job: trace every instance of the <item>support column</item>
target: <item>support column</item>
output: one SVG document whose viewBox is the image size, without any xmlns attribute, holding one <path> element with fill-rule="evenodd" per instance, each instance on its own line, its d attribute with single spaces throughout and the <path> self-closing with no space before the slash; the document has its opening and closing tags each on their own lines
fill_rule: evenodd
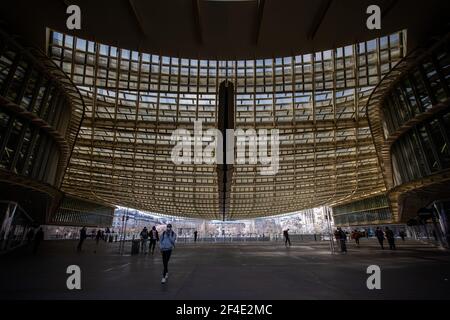
<svg viewBox="0 0 450 320">
<path fill-rule="evenodd" d="M 235 129 L 234 116 L 234 88 L 232 83 L 228 81 L 223 81 L 220 85 L 219 92 L 218 123 L 218 128 L 221 133 L 223 138 L 222 151 L 222 164 L 218 163 L 217 165 L 219 200 L 219 208 L 224 222 L 229 214 L 230 200 L 230 196 L 233 171 L 233 164 L 228 161 L 235 158 L 234 149 L 234 141 L 228 141 L 232 137 L 227 136 L 227 129 Z M 228 149 L 228 145 L 233 146 Z"/>
<path fill-rule="evenodd" d="M 7 207 L 5 215 L 3 220 L 2 225 L 0 232 L 0 239 L 1 243 L 0 247 L 0 251 L 6 250 L 8 245 L 9 234 L 11 230 L 11 226 L 14 218 L 17 207 L 17 203 L 13 202 L 10 202 Z"/>
<path fill-rule="evenodd" d="M 442 234 L 443 239 L 442 239 L 445 244 L 445 245 L 448 249 L 450 246 L 450 222 L 446 213 L 445 210 L 444 204 L 441 202 L 435 202 L 434 204 L 435 212 L 439 220 L 439 224 Z"/>
</svg>

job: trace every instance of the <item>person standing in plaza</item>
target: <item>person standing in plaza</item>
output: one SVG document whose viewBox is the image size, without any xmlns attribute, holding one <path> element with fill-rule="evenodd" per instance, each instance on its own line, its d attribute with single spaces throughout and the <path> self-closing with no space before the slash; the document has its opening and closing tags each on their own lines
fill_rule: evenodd
<svg viewBox="0 0 450 320">
<path fill-rule="evenodd" d="M 83 243 L 87 236 L 87 234 L 86 227 L 83 227 L 80 231 L 80 235 L 79 242 L 77 248 L 77 252 L 81 252 Z"/>
<path fill-rule="evenodd" d="M 289 243 L 289 246 L 291 246 L 291 242 L 289 236 L 289 229 L 285 229 L 287 230 L 283 231 L 283 233 L 285 240 L 285 245 L 286 247 Z"/>
<path fill-rule="evenodd" d="M 396 249 L 395 244 L 395 239 L 393 231 L 387 227 L 385 229 L 385 234 L 389 244 L 390 250 L 394 250 Z"/>
<path fill-rule="evenodd" d="M 41 242 L 44 240 L 44 234 L 43 229 L 41 226 L 38 231 L 36 233 L 34 237 L 34 243 L 33 250 L 33 254 L 36 254 Z"/>
<path fill-rule="evenodd" d="M 375 233 L 376 238 L 377 238 L 380 245 L 383 250 L 384 250 L 384 243 L 383 245 L 384 239 L 384 234 L 380 227 L 377 227 Z"/>
<path fill-rule="evenodd" d="M 148 230 L 147 227 L 144 227 L 140 234 L 141 240 L 141 247 L 143 254 L 147 254 L 148 250 L 147 243 L 149 236 Z"/>
<path fill-rule="evenodd" d="M 98 247 L 99 242 L 102 237 L 102 233 L 101 230 L 98 230 L 96 234 L 96 244 Z"/>
<path fill-rule="evenodd" d="M 102 235 L 102 231 L 100 230 L 98 230 L 96 234 L 96 238 L 95 236 L 96 242 L 96 250 L 95 248 L 94 253 L 96 253 L 98 249 L 99 243 L 99 242 L 102 238 L 103 237 Z"/>
<path fill-rule="evenodd" d="M 359 247 L 360 243 L 361 234 L 358 230 L 354 230 L 351 235 L 352 239 L 354 239 L 357 246 Z"/>
<path fill-rule="evenodd" d="M 159 241 L 159 236 L 158 231 L 157 231 L 155 226 L 153 226 L 151 231 L 149 233 L 150 244 L 149 247 L 150 250 L 152 255 L 154 254 L 155 246 L 156 246 L 156 242 Z"/>
<path fill-rule="evenodd" d="M 171 256 L 172 250 L 173 250 L 175 246 L 175 242 L 177 237 L 175 233 L 172 229 L 172 225 L 168 224 L 160 239 L 160 249 L 162 254 L 163 266 L 163 274 L 162 278 L 161 283 L 165 284 L 168 278 L 168 264 Z"/>
<path fill-rule="evenodd" d="M 337 230 L 337 238 L 339 241 L 342 254 L 343 253 L 347 253 L 346 243 L 347 237 L 346 233 L 340 228 L 342 227 L 338 227 Z"/>
<path fill-rule="evenodd" d="M 28 232 L 26 236 L 27 238 L 27 245 L 29 246 L 31 244 L 34 237 L 35 236 L 35 232 L 33 227 L 31 227 Z"/>
<path fill-rule="evenodd" d="M 197 242 L 197 239 L 198 233 L 196 229 L 194 232 L 194 242 Z"/>
</svg>

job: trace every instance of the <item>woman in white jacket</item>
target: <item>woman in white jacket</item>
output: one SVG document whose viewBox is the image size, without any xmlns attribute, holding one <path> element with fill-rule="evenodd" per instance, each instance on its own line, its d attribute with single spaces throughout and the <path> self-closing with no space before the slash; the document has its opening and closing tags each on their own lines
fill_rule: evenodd
<svg viewBox="0 0 450 320">
<path fill-rule="evenodd" d="M 162 254 L 163 264 L 164 265 L 163 276 L 161 282 L 161 283 L 165 283 L 167 281 L 168 277 L 168 264 L 172 251 L 175 246 L 175 242 L 177 237 L 175 233 L 172 229 L 172 225 L 168 224 L 166 229 L 160 238 L 160 249 Z"/>
</svg>

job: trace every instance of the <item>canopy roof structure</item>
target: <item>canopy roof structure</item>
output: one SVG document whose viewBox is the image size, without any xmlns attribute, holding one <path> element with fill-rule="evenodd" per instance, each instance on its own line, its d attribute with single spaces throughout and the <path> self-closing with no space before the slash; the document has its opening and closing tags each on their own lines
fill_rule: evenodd
<svg viewBox="0 0 450 320">
<path fill-rule="evenodd" d="M 409 51 L 430 35 L 436 24 L 448 22 L 449 2 L 440 0 L 414 1 L 402 0 L 253 0 L 101 0 L 42 0 L 38 1 L 16 0 L 0 2 L 0 17 L 29 43 L 39 48 L 44 46 L 46 39 L 46 28 L 63 31 L 80 38 L 126 49 L 161 55 L 188 58 L 221 60 L 254 59 L 291 56 L 336 48 L 390 34 L 407 28 L 409 34 L 407 46 Z M 78 5 L 81 11 L 81 30 L 69 30 L 66 26 L 68 5 Z M 381 30 L 374 30 L 366 28 L 366 21 L 370 15 L 366 10 L 373 5 L 378 5 L 381 11 Z"/>
<path fill-rule="evenodd" d="M 238 60 L 199 60 L 148 54 L 102 44 L 51 31 L 48 41 L 48 54 L 69 76 L 82 93 L 86 107 L 86 114 L 63 183 L 64 192 L 85 198 L 159 213 L 198 218 L 234 220 L 292 212 L 325 204 L 329 205 L 362 198 L 382 192 L 385 188 L 366 115 L 367 100 L 375 86 L 406 54 L 406 31 L 340 48 L 308 54 L 268 59 Z M 224 81 L 232 82 L 234 89 L 234 126 L 244 130 L 279 129 L 279 167 L 276 175 L 261 175 L 261 168 L 268 166 L 261 163 L 234 164 L 228 191 L 220 190 L 220 175 L 215 164 L 177 164 L 172 161 L 171 154 L 175 144 L 171 135 L 178 129 L 186 129 L 193 133 L 195 121 L 202 121 L 203 130 L 217 128 L 220 120 L 219 107 L 219 86 Z M 249 154 L 237 154 L 237 160 Z M 224 207 L 221 202 L 224 198 L 228 201 Z"/>
</svg>

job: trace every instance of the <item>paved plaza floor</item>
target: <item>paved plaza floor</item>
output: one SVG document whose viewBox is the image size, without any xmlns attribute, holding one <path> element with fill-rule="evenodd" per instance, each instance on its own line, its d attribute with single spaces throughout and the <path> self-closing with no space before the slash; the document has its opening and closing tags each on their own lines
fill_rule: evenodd
<svg viewBox="0 0 450 320">
<path fill-rule="evenodd" d="M 94 240 L 86 240 L 82 253 L 76 253 L 76 241 L 65 240 L 57 241 L 45 241 L 36 256 L 26 250 L 0 257 L 0 299 L 209 299 L 260 299 L 264 300 L 289 299 L 450 299 L 450 252 L 418 241 L 398 241 L 397 251 L 381 250 L 374 239 L 362 239 L 360 249 L 350 242 L 348 254 L 330 254 L 329 242 L 295 242 L 288 249 L 280 242 L 184 243 L 179 243 L 173 252 L 169 267 L 169 278 L 167 284 L 161 284 L 162 262 L 159 252 L 154 255 L 131 255 L 131 244 L 127 242 L 124 255 L 119 254 L 118 244 L 101 242 L 97 248 Z M 78 265 L 81 270 L 81 290 L 67 290 L 66 281 L 69 276 L 66 272 L 68 265 Z M 378 265 L 381 270 L 381 290 L 368 290 L 366 283 L 368 276 L 367 269 L 369 265 Z"/>
</svg>

